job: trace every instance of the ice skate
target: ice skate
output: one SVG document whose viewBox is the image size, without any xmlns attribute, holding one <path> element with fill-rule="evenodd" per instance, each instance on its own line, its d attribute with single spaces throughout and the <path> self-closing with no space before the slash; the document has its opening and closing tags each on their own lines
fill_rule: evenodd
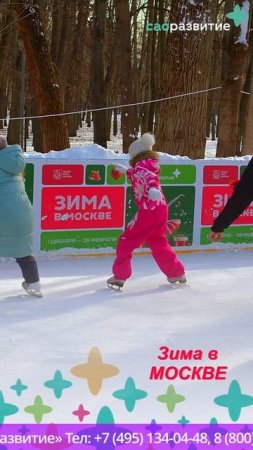
<svg viewBox="0 0 253 450">
<path fill-rule="evenodd" d="M 182 275 L 178 277 L 167 277 L 168 282 L 172 284 L 179 282 L 181 284 L 185 284 L 187 282 L 185 274 Z"/>
<path fill-rule="evenodd" d="M 27 293 L 32 296 L 34 296 L 40 298 L 43 296 L 40 290 L 40 282 L 31 283 L 29 284 L 24 281 L 22 284 L 22 286 Z"/>
<path fill-rule="evenodd" d="M 107 280 L 107 284 L 109 288 L 114 289 L 120 290 L 123 287 L 125 280 L 121 280 L 116 278 L 113 276 Z"/>
</svg>

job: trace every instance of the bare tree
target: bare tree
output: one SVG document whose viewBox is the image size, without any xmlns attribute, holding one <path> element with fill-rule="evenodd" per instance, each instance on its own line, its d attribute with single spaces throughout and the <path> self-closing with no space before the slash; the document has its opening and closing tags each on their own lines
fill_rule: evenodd
<svg viewBox="0 0 253 450">
<path fill-rule="evenodd" d="M 87 102 L 88 89 L 90 78 L 90 63 L 91 59 L 92 45 L 88 40 L 92 41 L 91 30 L 88 20 L 90 7 L 90 0 L 85 2 L 82 0 L 78 0 L 77 11 L 76 26 L 73 33 L 74 37 L 74 41 L 71 55 L 69 55 L 69 63 L 68 77 L 65 89 L 65 110 L 70 111 L 81 110 Z M 69 136 L 75 136 L 80 122 L 80 117 L 78 114 L 74 114 L 67 117 L 69 132 Z"/>
<path fill-rule="evenodd" d="M 248 45 L 246 33 L 247 31 L 247 22 L 244 21 L 244 23 L 238 26 L 232 24 L 227 39 L 223 39 L 223 51 L 227 54 L 223 57 L 227 59 L 227 71 L 223 80 L 220 104 L 219 113 L 218 139 L 217 148 L 217 157 L 236 156 L 238 129 L 239 117 L 241 97 L 242 96 L 241 92 L 243 87 L 247 70 L 247 61 Z M 241 0 L 236 3 L 249 10 L 250 6 L 249 0 Z"/>
<path fill-rule="evenodd" d="M 253 155 L 253 65 L 251 65 L 251 73 L 250 88 L 250 92 L 248 108 L 245 131 L 243 142 L 242 155 Z"/>
<path fill-rule="evenodd" d="M 106 16 L 107 0 L 95 0 L 95 16 L 94 45 L 92 63 L 92 93 L 93 107 L 96 108 L 105 107 L 106 105 L 105 81 L 104 66 L 105 38 Z M 106 148 L 107 146 L 106 119 L 106 110 L 102 110 L 93 113 L 94 133 L 94 142 L 101 145 Z"/>
<path fill-rule="evenodd" d="M 16 45 L 14 46 L 16 55 L 15 56 L 15 64 L 13 67 L 12 74 L 11 97 L 10 117 L 23 117 L 24 111 L 24 89 L 22 89 L 23 84 L 24 70 L 24 59 L 23 50 L 21 46 L 21 42 L 16 37 Z M 7 139 L 9 144 L 13 144 L 18 143 L 22 145 L 23 121 L 22 119 L 20 120 L 12 120 L 9 122 Z"/>
<path fill-rule="evenodd" d="M 249 77 L 250 95 L 249 94 L 248 109 L 246 118 L 245 131 L 243 142 L 242 155 L 253 154 L 253 13 L 251 16 L 251 27 L 249 39 L 250 53 Z"/>
<path fill-rule="evenodd" d="M 67 124 L 66 120 L 64 116 L 54 116 L 54 115 L 63 113 L 63 97 L 60 91 L 59 83 L 49 51 L 48 44 L 46 40 L 44 30 L 42 26 L 38 4 L 38 0 L 14 0 L 13 5 L 20 18 L 18 24 L 25 48 L 27 64 L 29 69 L 31 80 L 36 98 L 38 110 L 40 115 L 53 115 L 50 117 L 40 119 L 42 135 L 42 152 L 46 152 L 52 149 L 59 150 L 69 147 L 69 142 Z"/>
<path fill-rule="evenodd" d="M 11 73 L 14 62 L 13 54 L 14 52 L 13 45 L 11 45 L 15 39 L 15 34 L 13 31 L 11 26 L 14 18 L 15 18 L 15 13 L 11 9 L 8 4 L 8 2 L 5 2 L 3 7 L 0 3 L 0 118 L 5 118 L 7 114 L 8 90 L 8 86 L 11 81 Z M 0 129 L 2 129 L 4 125 L 4 121 L 0 119 Z"/>
<path fill-rule="evenodd" d="M 120 85 L 121 103 L 126 104 L 133 103 L 134 97 L 132 65 L 131 36 L 130 19 L 129 2 L 125 0 L 115 0 L 116 22 L 116 31 L 118 39 L 119 52 L 121 56 L 118 62 L 120 66 L 119 68 L 120 72 Z M 122 124 L 123 146 L 123 151 L 127 152 L 129 146 L 133 141 L 137 133 L 135 125 L 135 116 L 133 107 L 129 107 L 122 110 Z"/>
<path fill-rule="evenodd" d="M 209 88 L 211 53 L 213 38 L 213 31 L 208 30 L 197 33 L 193 31 L 177 31 L 172 34 L 168 35 L 164 55 L 164 61 L 160 83 L 161 87 L 160 92 L 161 97 L 175 96 L 204 90 Z M 156 128 L 157 148 L 161 151 L 173 154 L 186 155 L 192 158 L 204 158 L 206 135 L 207 94 L 201 93 L 182 97 L 169 101 L 160 103 L 156 113 L 157 121 Z M 194 23 L 213 22 L 217 8 L 218 1 L 208 1 L 196 0 L 193 4 L 185 0 L 178 4 L 177 0 L 172 0 L 170 17 L 170 21 L 176 23 Z"/>
</svg>

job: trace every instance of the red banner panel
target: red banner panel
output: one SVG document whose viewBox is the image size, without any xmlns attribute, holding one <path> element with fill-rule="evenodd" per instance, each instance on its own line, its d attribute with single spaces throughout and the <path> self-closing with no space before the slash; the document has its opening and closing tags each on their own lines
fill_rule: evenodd
<svg viewBox="0 0 253 450">
<path fill-rule="evenodd" d="M 84 166 L 79 164 L 71 164 L 67 165 L 67 164 L 62 165 L 54 164 L 43 165 L 42 172 L 42 184 L 47 185 L 82 185 L 84 182 Z"/>
<path fill-rule="evenodd" d="M 227 202 L 233 191 L 233 188 L 229 186 L 217 186 L 213 187 L 204 187 L 203 190 L 202 204 L 201 225 L 212 225 L 214 220 L 224 208 Z M 239 217 L 234 223 L 237 224 L 253 224 L 253 205 L 251 204 Z"/>
<path fill-rule="evenodd" d="M 239 176 L 238 171 L 238 167 L 236 166 L 225 166 L 211 165 L 209 166 L 205 166 L 203 170 L 203 183 L 206 184 L 228 184 L 228 185 L 238 180 Z"/>
<path fill-rule="evenodd" d="M 64 188 L 62 187 L 42 188 L 42 208 L 41 227 L 43 230 L 66 229 L 94 229 L 101 228 L 106 229 L 123 227 L 124 223 L 124 213 L 125 191 L 125 187 L 96 187 L 76 187 Z"/>
</svg>

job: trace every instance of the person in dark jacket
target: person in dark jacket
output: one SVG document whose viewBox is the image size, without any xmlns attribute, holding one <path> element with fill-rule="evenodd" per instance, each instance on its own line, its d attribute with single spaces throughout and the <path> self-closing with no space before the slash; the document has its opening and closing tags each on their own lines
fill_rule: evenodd
<svg viewBox="0 0 253 450">
<path fill-rule="evenodd" d="M 22 286 L 30 295 L 41 297 L 39 274 L 37 264 L 35 259 L 32 255 L 33 243 L 33 212 L 31 204 L 26 193 L 22 173 L 26 164 L 25 158 L 22 150 L 19 145 L 7 145 L 6 139 L 0 135 L 0 257 L 14 257 L 21 269 L 24 279 Z"/>
<path fill-rule="evenodd" d="M 215 220 L 211 229 L 210 236 L 210 240 L 214 242 L 221 241 L 224 229 L 230 226 L 237 218 L 247 207 L 251 203 L 253 199 L 253 157 L 249 163 L 245 171 L 238 182 L 235 187 L 232 195 L 229 199 L 226 205 L 219 215 Z"/>
</svg>

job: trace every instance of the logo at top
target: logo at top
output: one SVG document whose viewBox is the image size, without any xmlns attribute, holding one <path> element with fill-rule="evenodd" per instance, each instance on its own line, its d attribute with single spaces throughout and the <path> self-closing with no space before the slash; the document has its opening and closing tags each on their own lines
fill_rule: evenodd
<svg viewBox="0 0 253 450">
<path fill-rule="evenodd" d="M 239 27 L 242 23 L 248 19 L 248 14 L 242 7 L 241 9 L 239 5 L 236 5 L 233 10 L 233 11 L 227 14 L 225 16 L 234 21 L 234 25 L 237 27 Z"/>
</svg>

